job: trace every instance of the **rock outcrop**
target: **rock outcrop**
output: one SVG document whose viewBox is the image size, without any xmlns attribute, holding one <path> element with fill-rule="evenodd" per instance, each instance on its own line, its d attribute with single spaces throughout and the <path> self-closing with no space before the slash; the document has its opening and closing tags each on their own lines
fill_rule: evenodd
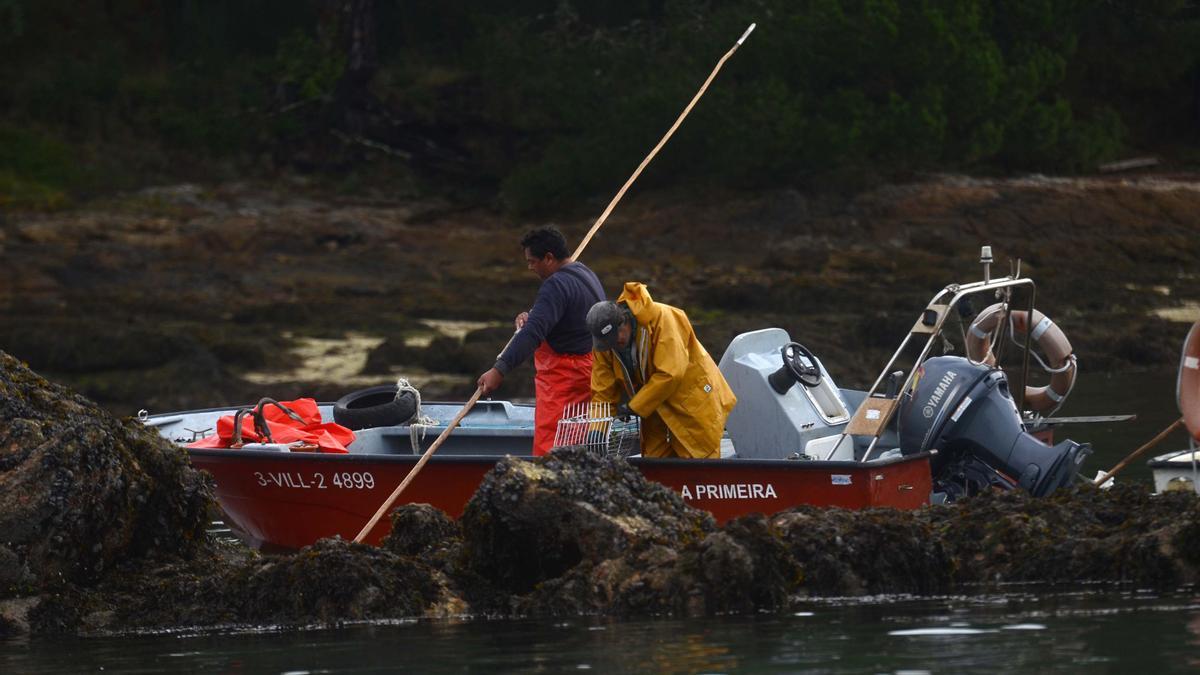
<svg viewBox="0 0 1200 675">
<path fill-rule="evenodd" d="M 42 588 L 62 582 L 87 585 L 96 582 L 117 563 L 159 553 L 184 554 L 205 541 L 206 513 L 212 498 L 209 479 L 191 468 L 183 451 L 162 442 L 158 434 L 133 420 L 118 421 L 89 400 L 41 378 L 7 354 L 0 351 L 0 561 L 0 593 L 8 594 L 27 588 Z"/>
<path fill-rule="evenodd" d="M 93 633 L 190 626 L 335 624 L 349 621 L 474 614 L 501 616 L 605 614 L 628 615 L 785 611 L 810 596 L 986 590 L 998 583 L 1027 582 L 1070 588 L 1085 581 L 1170 590 L 1200 581 L 1200 499 L 1189 493 L 1151 496 L 1135 485 L 1104 492 L 1085 485 L 1038 500 L 1017 492 L 984 495 L 955 504 L 905 512 L 886 509 L 859 511 L 799 507 L 771 515 L 751 515 L 717 526 L 710 515 L 687 506 L 675 492 L 648 480 L 626 461 L 568 447 L 534 460 L 505 458 L 486 476 L 459 522 L 426 505 L 407 505 L 392 511 L 392 532 L 378 548 L 328 538 L 291 555 L 264 555 L 205 534 L 211 492 L 205 476 L 189 468 L 185 454 L 133 420 L 117 421 L 89 401 L 41 378 L 0 351 L 0 633 Z"/>
<path fill-rule="evenodd" d="M 955 567 L 952 579 L 956 584 L 984 585 L 999 582 L 1029 582 L 1051 584 L 1090 582 L 1132 583 L 1142 588 L 1168 589 L 1200 582 L 1200 499 L 1194 493 L 1170 492 L 1153 496 L 1143 484 L 1119 484 L 1107 492 L 1084 485 L 1037 500 L 1019 492 L 988 494 L 948 507 L 928 510 L 924 517 L 931 524 L 934 535 L 948 545 Z"/>
</svg>

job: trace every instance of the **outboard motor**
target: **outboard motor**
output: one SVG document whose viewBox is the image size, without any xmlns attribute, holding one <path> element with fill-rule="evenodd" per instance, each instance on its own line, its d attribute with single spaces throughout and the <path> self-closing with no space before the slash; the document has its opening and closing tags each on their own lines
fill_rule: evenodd
<svg viewBox="0 0 1200 675">
<path fill-rule="evenodd" d="M 1053 446 L 1048 446 L 1025 432 L 1003 371 L 959 357 L 943 356 L 926 360 L 921 366 L 901 406 L 898 419 L 901 449 L 906 454 L 934 450 L 938 452 L 931 462 L 935 482 L 951 497 L 965 496 L 989 487 L 1021 488 L 1036 496 L 1044 496 L 1073 482 L 1078 466 L 1091 451 L 1090 445 L 1067 440 Z"/>
</svg>

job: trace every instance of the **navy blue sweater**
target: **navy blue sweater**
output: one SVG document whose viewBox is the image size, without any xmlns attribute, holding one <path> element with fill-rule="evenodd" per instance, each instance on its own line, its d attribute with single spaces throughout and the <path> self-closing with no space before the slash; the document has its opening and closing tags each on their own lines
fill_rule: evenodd
<svg viewBox="0 0 1200 675">
<path fill-rule="evenodd" d="M 542 282 L 527 321 L 494 365 L 503 375 L 522 363 L 545 341 L 558 353 L 573 354 L 584 354 L 592 351 L 592 339 L 585 323 L 587 312 L 594 304 L 605 298 L 601 283 L 593 272 L 579 261 L 566 264 Z"/>
</svg>

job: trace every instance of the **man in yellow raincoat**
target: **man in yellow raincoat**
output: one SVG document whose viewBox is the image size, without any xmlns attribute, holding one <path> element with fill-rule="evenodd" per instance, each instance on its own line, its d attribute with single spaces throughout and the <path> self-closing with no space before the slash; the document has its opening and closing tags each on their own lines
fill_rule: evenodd
<svg viewBox="0 0 1200 675">
<path fill-rule="evenodd" d="M 624 397 L 628 401 L 619 407 L 641 417 L 641 452 L 648 457 L 719 458 L 721 437 L 726 419 L 736 403 L 736 398 L 712 358 L 698 340 L 684 310 L 653 301 L 645 285 L 639 282 L 627 282 L 617 301 L 595 303 L 587 315 L 587 325 L 593 336 L 595 350 L 591 381 L 593 401 L 618 405 Z"/>
</svg>

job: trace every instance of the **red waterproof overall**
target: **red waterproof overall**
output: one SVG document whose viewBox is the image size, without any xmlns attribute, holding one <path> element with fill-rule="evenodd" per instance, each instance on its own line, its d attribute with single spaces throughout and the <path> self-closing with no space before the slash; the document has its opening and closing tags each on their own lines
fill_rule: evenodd
<svg viewBox="0 0 1200 675">
<path fill-rule="evenodd" d="M 591 397 L 592 353 L 578 354 L 560 354 L 543 341 L 534 354 L 536 407 L 535 412 L 535 428 L 532 454 L 538 456 L 547 454 L 552 447 L 557 425 L 567 404 L 588 401 Z"/>
</svg>

